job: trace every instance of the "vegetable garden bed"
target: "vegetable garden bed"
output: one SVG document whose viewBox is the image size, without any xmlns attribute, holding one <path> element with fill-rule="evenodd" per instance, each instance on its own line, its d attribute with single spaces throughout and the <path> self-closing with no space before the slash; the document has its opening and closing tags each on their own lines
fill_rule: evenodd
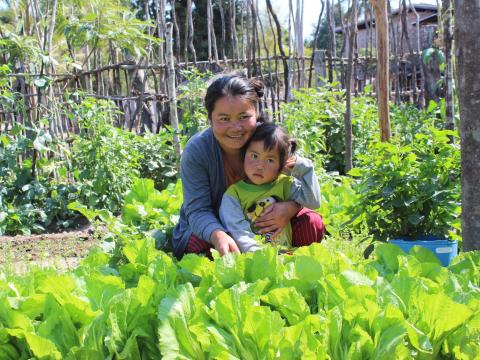
<svg viewBox="0 0 480 360">
<path fill-rule="evenodd" d="M 292 359 L 300 358 L 365 359 L 409 358 L 428 359 L 454 358 L 475 359 L 480 351 L 480 299 L 479 252 L 465 253 L 456 258 L 450 267 L 444 268 L 425 249 L 415 249 L 414 255 L 407 255 L 393 245 L 384 244 L 377 247 L 371 259 L 364 260 L 357 256 L 348 242 L 327 240 L 323 243 L 299 249 L 292 255 L 278 255 L 273 248 L 241 256 L 230 255 L 213 260 L 188 254 L 179 262 L 154 248 L 154 239 L 131 240 L 123 245 L 121 259 L 115 259 L 103 252 L 91 252 L 78 268 L 63 274 L 50 270 L 33 269 L 22 276 L 5 273 L 0 274 L 0 358 L 5 359 L 35 358 L 54 359 L 151 359 L 163 357 L 173 359 Z"/>
</svg>

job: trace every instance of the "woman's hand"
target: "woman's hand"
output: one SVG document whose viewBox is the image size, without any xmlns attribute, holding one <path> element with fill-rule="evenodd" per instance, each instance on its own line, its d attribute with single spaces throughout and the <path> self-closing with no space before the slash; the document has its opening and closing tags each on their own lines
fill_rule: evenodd
<svg viewBox="0 0 480 360">
<path fill-rule="evenodd" d="M 223 231 L 219 230 L 215 230 L 212 234 L 210 239 L 211 243 L 220 254 L 222 256 L 226 255 L 226 254 L 231 252 L 236 253 L 240 253 L 239 249 L 234 240 L 228 234 Z"/>
<path fill-rule="evenodd" d="M 261 215 L 255 222 L 255 226 L 260 229 L 259 232 L 263 234 L 271 232 L 273 237 L 277 236 L 290 221 L 293 216 L 300 210 L 301 206 L 293 201 L 285 201 L 272 204 L 265 209 Z"/>
</svg>

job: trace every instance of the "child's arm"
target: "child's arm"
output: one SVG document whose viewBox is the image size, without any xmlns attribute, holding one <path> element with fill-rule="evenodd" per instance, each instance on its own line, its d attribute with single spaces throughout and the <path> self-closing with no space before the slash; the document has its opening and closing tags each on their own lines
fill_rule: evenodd
<svg viewBox="0 0 480 360">
<path fill-rule="evenodd" d="M 293 200 L 301 205 L 311 209 L 316 209 L 320 206 L 321 198 L 320 189 L 317 177 L 314 170 L 312 162 L 310 160 L 297 156 L 296 159 L 295 165 L 288 175 L 294 176 L 294 180 L 291 186 L 291 190 L 289 200 Z"/>
<path fill-rule="evenodd" d="M 255 234 L 251 230 L 250 224 L 244 215 L 241 207 L 237 199 L 227 194 L 224 194 L 222 200 L 219 212 L 220 218 L 223 224 L 234 240 L 242 253 L 246 252 L 255 251 L 260 249 L 254 238 Z"/>
</svg>

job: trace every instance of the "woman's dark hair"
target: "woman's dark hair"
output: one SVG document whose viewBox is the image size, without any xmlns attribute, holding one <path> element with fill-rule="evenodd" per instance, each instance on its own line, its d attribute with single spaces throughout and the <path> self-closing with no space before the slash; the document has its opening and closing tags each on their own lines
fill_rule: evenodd
<svg viewBox="0 0 480 360">
<path fill-rule="evenodd" d="M 265 150 L 272 150 L 277 148 L 279 152 L 280 168 L 283 169 L 288 158 L 293 155 L 296 149 L 297 145 L 296 141 L 290 137 L 286 131 L 281 127 L 271 122 L 261 122 L 256 128 L 254 133 L 242 149 L 242 154 L 244 157 L 251 142 L 263 141 Z M 258 121 L 262 121 L 261 117 Z"/>
<path fill-rule="evenodd" d="M 205 98 L 205 105 L 208 115 L 209 120 L 210 118 L 215 106 L 216 101 L 225 96 L 240 96 L 249 101 L 252 105 L 257 106 L 261 97 L 263 97 L 264 89 L 264 85 L 262 81 L 255 79 L 248 79 L 238 74 L 231 74 L 227 75 L 223 75 L 217 78 L 209 85 Z"/>
</svg>

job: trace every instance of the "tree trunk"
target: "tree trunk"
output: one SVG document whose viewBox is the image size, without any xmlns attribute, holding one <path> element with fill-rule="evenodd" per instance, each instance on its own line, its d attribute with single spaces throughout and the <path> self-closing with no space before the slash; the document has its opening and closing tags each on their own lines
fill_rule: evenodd
<svg viewBox="0 0 480 360">
<path fill-rule="evenodd" d="M 232 46 L 232 59 L 234 59 L 237 63 L 239 60 L 238 40 L 237 36 L 236 29 L 236 12 L 235 1 L 233 0 L 229 0 L 230 18 L 230 30 Z"/>
<path fill-rule="evenodd" d="M 480 161 L 480 105 L 479 97 L 480 93 L 480 64 L 477 57 L 480 52 L 480 28 L 477 24 L 480 17 L 480 2 L 468 0 L 455 0 L 455 23 L 456 55 L 457 62 L 456 73 L 458 81 L 458 92 L 460 112 L 460 124 L 462 183 L 462 229 L 463 247 L 465 251 L 480 250 L 480 193 L 479 189 L 480 169 L 479 165 Z"/>
<path fill-rule="evenodd" d="M 196 52 L 193 43 L 193 36 L 194 30 L 193 25 L 192 6 L 192 2 L 191 0 L 187 0 L 187 4 L 186 17 L 187 17 L 185 34 L 186 37 L 185 42 L 185 61 L 186 63 L 188 58 L 187 51 L 187 45 L 190 50 L 192 54 L 194 63 L 195 65 L 197 60 L 196 57 Z"/>
<path fill-rule="evenodd" d="M 379 112 L 381 136 L 381 141 L 389 141 L 391 134 L 390 130 L 389 107 L 389 97 L 390 93 L 389 78 L 389 49 L 388 26 L 387 8 L 384 0 L 372 0 L 372 4 L 375 10 L 376 28 L 377 58 L 377 70 L 376 87 Z"/>
<path fill-rule="evenodd" d="M 298 68 L 300 72 L 299 75 L 299 88 L 305 87 L 305 70 L 303 65 L 304 49 L 303 24 L 304 9 L 304 5 L 303 0 L 297 0 L 296 7 L 295 26 L 295 30 L 296 54 L 299 60 L 299 64 Z"/>
</svg>

